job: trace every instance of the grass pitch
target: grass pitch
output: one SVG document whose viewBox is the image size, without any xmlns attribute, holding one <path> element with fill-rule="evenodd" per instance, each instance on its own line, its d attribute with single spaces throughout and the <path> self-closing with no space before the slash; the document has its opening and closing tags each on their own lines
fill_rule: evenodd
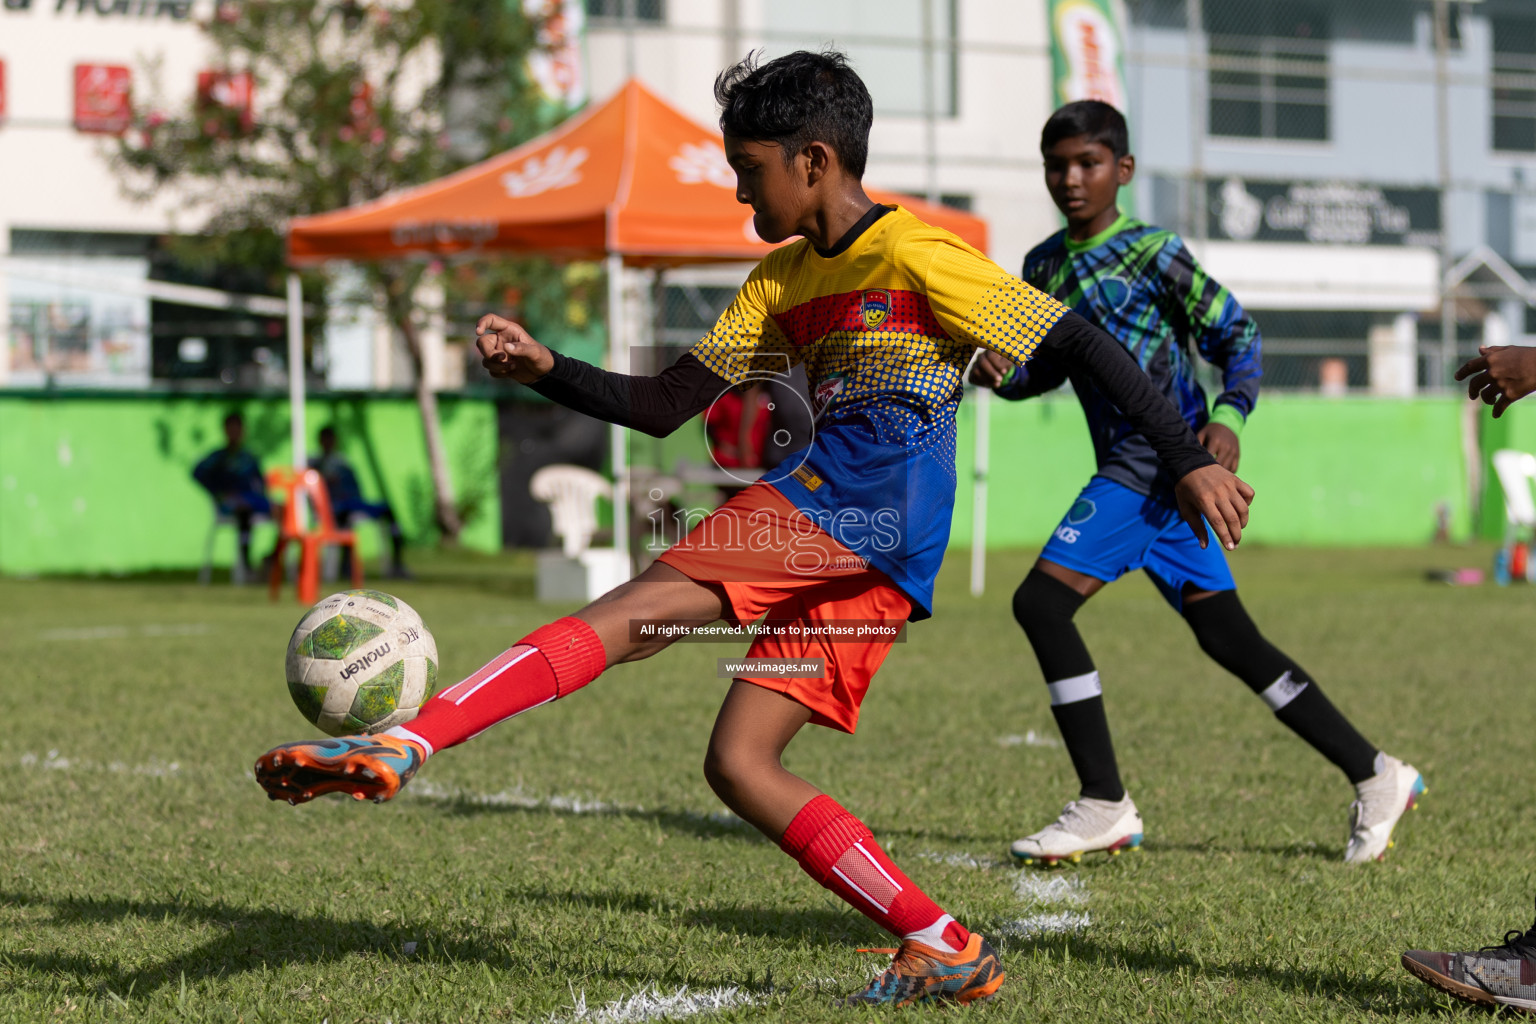
<svg viewBox="0 0 1536 1024">
<path fill-rule="evenodd" d="M 890 940 L 809 880 L 776 847 L 723 811 L 701 779 L 701 756 L 723 688 L 713 662 L 739 646 L 681 645 L 434 759 L 397 801 L 380 807 L 333 798 L 298 808 L 268 802 L 249 776 L 256 753 L 310 733 L 282 684 L 283 646 L 301 610 L 253 588 L 200 587 L 182 580 L 0 581 L 0 722 L 0 1019 L 11 1021 L 619 1021 L 697 1014 L 700 1021 L 847 1020 L 827 1003 L 860 985 L 885 960 L 855 950 Z M 1031 556 L 995 556 L 985 599 L 968 597 L 962 556 L 949 559 L 934 620 L 916 625 L 875 680 L 857 737 L 807 729 L 786 760 L 866 820 L 896 859 L 937 901 L 999 945 L 1010 980 L 993 1003 L 966 1011 L 968 1020 L 1481 1020 L 1412 979 L 1396 963 L 1405 947 L 1474 948 L 1529 923 L 1536 887 L 1531 656 L 1536 588 L 1449 588 L 1423 582 L 1424 568 L 1487 563 L 1488 551 L 1249 551 L 1234 557 L 1244 599 L 1265 632 L 1306 666 L 1369 738 L 1423 770 L 1431 790 L 1384 864 L 1352 869 L 1340 862 L 1351 790 L 1337 772 L 1286 731 L 1243 686 L 1202 657 L 1183 625 L 1139 575 L 1104 591 L 1078 617 L 1101 669 L 1125 778 L 1148 822 L 1146 851 L 1048 873 L 1007 866 L 1007 842 L 1050 821 L 1076 789 L 1035 664 L 1006 600 Z M 562 609 L 535 605 L 526 561 L 445 558 L 423 563 L 420 581 L 391 585 L 434 629 L 447 682 L 463 676 Z"/>
</svg>

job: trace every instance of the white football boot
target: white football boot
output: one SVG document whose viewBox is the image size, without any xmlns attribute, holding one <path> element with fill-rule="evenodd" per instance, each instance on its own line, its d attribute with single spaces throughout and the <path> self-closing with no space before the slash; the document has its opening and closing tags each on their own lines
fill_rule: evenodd
<svg viewBox="0 0 1536 1024">
<path fill-rule="evenodd" d="M 1119 802 L 1095 798 L 1083 798 L 1067 803 L 1060 817 L 1040 831 L 1014 842 L 1011 846 L 1012 857 L 1026 865 L 1040 863 L 1050 867 L 1065 859 L 1077 864 L 1085 853 L 1104 851 L 1115 857 L 1124 849 L 1139 849 L 1143 839 L 1143 821 L 1130 797 L 1127 793 Z"/>
<path fill-rule="evenodd" d="M 1377 774 L 1356 785 L 1357 798 L 1350 806 L 1350 835 L 1344 857 L 1347 863 L 1365 863 L 1384 859 L 1387 849 L 1395 845 L 1391 837 L 1394 827 L 1406 812 L 1417 807 L 1418 798 L 1426 792 L 1423 777 L 1414 767 L 1388 755 L 1378 753 Z"/>
</svg>

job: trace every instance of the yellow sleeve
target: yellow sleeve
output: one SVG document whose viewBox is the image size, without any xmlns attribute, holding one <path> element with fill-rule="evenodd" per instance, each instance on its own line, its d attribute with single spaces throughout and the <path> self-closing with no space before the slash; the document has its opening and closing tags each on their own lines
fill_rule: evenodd
<svg viewBox="0 0 1536 1024">
<path fill-rule="evenodd" d="M 751 374 L 775 373 L 786 374 L 800 360 L 801 354 L 779 328 L 771 316 L 769 296 L 778 288 L 764 269 L 765 261 L 755 268 L 710 332 L 694 345 L 690 352 L 715 374 L 733 383 L 739 383 Z"/>
<path fill-rule="evenodd" d="M 1026 362 L 1052 326 L 1069 310 L 1062 303 L 1013 276 L 975 250 L 941 241 L 932 251 L 925 282 L 929 304 L 939 324 L 952 338 L 1001 353 L 1020 365 Z"/>
</svg>

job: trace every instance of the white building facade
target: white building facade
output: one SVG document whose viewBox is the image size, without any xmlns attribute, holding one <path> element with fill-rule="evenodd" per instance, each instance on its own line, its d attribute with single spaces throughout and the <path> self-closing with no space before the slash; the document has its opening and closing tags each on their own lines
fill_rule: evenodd
<svg viewBox="0 0 1536 1024">
<path fill-rule="evenodd" d="M 208 68 L 208 51 L 195 22 L 212 14 L 212 0 L 7 0 L 0 7 L 0 252 L 5 253 L 0 282 L 0 310 L 8 311 L 9 345 L 0 345 L 0 386 L 145 387 L 151 380 L 149 257 L 152 237 L 174 230 L 196 231 L 198 223 L 186 223 L 175 195 L 167 193 L 147 205 L 125 197 L 109 165 L 126 100 L 161 96 L 180 104 L 194 93 L 198 72 Z"/>
<path fill-rule="evenodd" d="M 1333 385 L 1395 393 L 1442 385 L 1446 362 L 1484 336 L 1536 341 L 1536 320 L 1526 315 L 1536 276 L 1536 5 L 1527 0 L 1275 0 L 1124 0 L 1125 75 L 1138 175 L 1132 198 L 1138 215 L 1184 232 L 1211 271 L 1261 318 L 1272 384 L 1308 388 Z M 152 254 L 155 236 L 199 227 L 173 192 L 141 205 L 125 197 L 110 167 L 115 89 L 179 108 L 211 61 L 197 21 L 213 16 L 213 0 L 0 0 L 0 310 L 7 311 L 8 345 L 0 345 L 0 387 L 146 386 L 174 379 L 261 387 L 280 376 L 281 338 L 196 336 L 160 325 Z M 991 224 L 990 255 L 1008 269 L 1061 223 L 1043 187 L 1038 131 L 1053 107 L 1048 0 L 570 0 L 585 18 L 581 65 L 588 98 L 601 101 L 633 75 L 703 123 L 715 122 L 715 74 L 753 49 L 767 56 L 828 45 L 848 51 L 875 98 L 876 116 L 866 180 L 973 210 Z M 364 312 L 337 311 L 327 349 L 333 387 L 386 387 L 405 383 L 388 332 Z M 677 272 L 660 321 L 681 340 L 727 298 L 742 269 Z"/>
</svg>

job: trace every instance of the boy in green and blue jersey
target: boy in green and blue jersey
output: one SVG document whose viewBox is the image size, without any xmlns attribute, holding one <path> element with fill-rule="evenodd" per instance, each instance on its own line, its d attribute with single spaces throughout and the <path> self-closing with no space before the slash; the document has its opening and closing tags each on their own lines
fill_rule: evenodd
<svg viewBox="0 0 1536 1024">
<path fill-rule="evenodd" d="M 1423 779 L 1413 767 L 1380 752 L 1354 729 L 1299 665 L 1264 639 L 1240 603 L 1224 553 L 1217 545 L 1201 548 L 1179 520 L 1169 481 L 1146 440 L 1077 368 L 1036 357 L 1023 368 L 983 351 L 971 379 L 1014 401 L 1045 394 L 1070 380 L 1084 410 L 1095 449 L 1097 471 L 1075 500 L 1014 597 L 1014 614 L 1030 639 L 1050 691 L 1053 711 L 1080 779 L 1081 795 L 1048 827 L 1012 844 L 1016 858 L 1051 863 L 1087 852 L 1140 846 L 1143 820 L 1120 780 L 1095 666 L 1072 620 L 1078 608 L 1107 583 L 1137 568 L 1145 571 L 1174 609 L 1185 618 L 1205 653 L 1244 681 L 1285 724 L 1341 769 L 1356 787 L 1345 859 L 1353 863 L 1382 859 L 1397 821 L 1423 791 Z M 1108 103 L 1086 101 L 1065 105 L 1049 119 L 1041 136 L 1047 187 L 1068 225 L 1026 255 L 1022 278 L 1101 327 L 1123 345 L 1225 469 L 1236 470 L 1240 454 L 1239 434 L 1259 395 L 1261 338 L 1258 327 L 1229 292 L 1202 270 L 1178 236 L 1119 213 L 1115 198 L 1135 173 L 1124 118 Z M 1221 372 L 1223 389 L 1210 411 L 1195 372 L 1190 344 Z"/>
</svg>

